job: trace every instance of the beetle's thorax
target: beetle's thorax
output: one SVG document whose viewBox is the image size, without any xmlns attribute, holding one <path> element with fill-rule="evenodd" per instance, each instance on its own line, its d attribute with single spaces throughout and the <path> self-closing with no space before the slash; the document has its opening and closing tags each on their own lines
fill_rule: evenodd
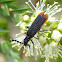
<svg viewBox="0 0 62 62">
<path fill-rule="evenodd" d="M 26 36 L 24 40 L 24 45 L 26 46 L 29 40 L 30 40 L 30 36 Z"/>
</svg>

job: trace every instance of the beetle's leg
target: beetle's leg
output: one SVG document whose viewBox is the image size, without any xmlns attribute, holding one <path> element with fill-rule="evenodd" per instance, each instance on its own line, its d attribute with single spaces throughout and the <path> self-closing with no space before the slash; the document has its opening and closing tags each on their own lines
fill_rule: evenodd
<svg viewBox="0 0 62 62">
<path fill-rule="evenodd" d="M 53 31 L 51 30 L 39 30 L 39 32 L 49 31 Z"/>
<path fill-rule="evenodd" d="M 29 46 L 30 49 L 30 45 L 28 44 L 26 45 Z"/>
<path fill-rule="evenodd" d="M 34 43 L 31 39 L 31 41 L 33 44 L 34 46 Z"/>
<path fill-rule="evenodd" d="M 27 26 L 28 30 L 30 27 Z"/>
</svg>

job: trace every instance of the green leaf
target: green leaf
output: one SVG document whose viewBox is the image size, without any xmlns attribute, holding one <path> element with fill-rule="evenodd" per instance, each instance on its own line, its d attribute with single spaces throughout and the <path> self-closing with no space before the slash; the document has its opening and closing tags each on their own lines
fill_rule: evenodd
<svg viewBox="0 0 62 62">
<path fill-rule="evenodd" d="M 6 54 L 11 55 L 10 51 L 7 45 L 8 44 L 2 43 L 1 44 L 2 52 Z"/>
<path fill-rule="evenodd" d="M 1 8 L 0 9 L 0 13 L 3 14 L 4 14 Z"/>
<path fill-rule="evenodd" d="M 51 33 L 48 34 L 48 38 L 51 38 L 51 36 L 53 32 L 52 30 Z"/>
<path fill-rule="evenodd" d="M 51 22 L 49 21 L 46 22 L 47 26 L 50 26 Z"/>
<path fill-rule="evenodd" d="M 6 28 L 7 26 L 7 22 L 5 18 L 0 16 L 0 28 Z"/>
<path fill-rule="evenodd" d="M 17 0 L 0 0 L 0 3 L 8 3 L 16 1 Z"/>
<path fill-rule="evenodd" d="M 16 62 L 24 62 L 17 54 L 11 53 L 12 57 L 18 61 Z"/>
<path fill-rule="evenodd" d="M 17 13 L 15 17 L 15 21 L 17 24 L 20 20 L 19 17 L 19 13 Z"/>
<path fill-rule="evenodd" d="M 60 56 L 57 58 L 57 62 L 62 62 L 62 58 Z"/>
<path fill-rule="evenodd" d="M 1 41 L 0 43 L 0 53 L 1 51 Z"/>
<path fill-rule="evenodd" d="M 40 58 L 36 61 L 39 62 L 45 62 L 45 58 Z"/>
<path fill-rule="evenodd" d="M 17 13 L 22 12 L 23 12 L 31 8 L 28 7 L 18 8 L 14 5 L 12 4 L 8 4 L 7 2 L 8 7 L 12 9 L 12 12 L 19 12 Z"/>
<path fill-rule="evenodd" d="M 3 8 L 2 9 L 5 16 L 10 16 L 10 13 L 9 13 L 7 4 L 3 4 Z"/>
<path fill-rule="evenodd" d="M 8 58 L 10 62 L 15 62 L 13 57 L 8 55 Z"/>
<path fill-rule="evenodd" d="M 21 12 L 22 13 L 26 11 L 28 9 L 13 9 L 13 12 L 17 12 L 20 13 Z"/>
<path fill-rule="evenodd" d="M 11 4 L 8 4 L 7 2 L 8 8 L 14 9 L 18 9 L 17 8 L 15 5 Z"/>
<path fill-rule="evenodd" d="M 52 23 L 51 26 L 52 29 L 56 29 L 59 23 L 59 21 L 56 21 Z"/>
<path fill-rule="evenodd" d="M 51 33 L 48 34 L 48 38 L 49 38 L 51 39 L 47 39 L 47 43 L 50 44 L 52 40 L 51 36 L 53 32 L 52 30 Z"/>
<path fill-rule="evenodd" d="M 0 30 L 0 33 L 5 33 L 10 32 L 10 30 Z"/>
<path fill-rule="evenodd" d="M 62 46 L 62 38 L 61 36 L 60 43 Z"/>
</svg>

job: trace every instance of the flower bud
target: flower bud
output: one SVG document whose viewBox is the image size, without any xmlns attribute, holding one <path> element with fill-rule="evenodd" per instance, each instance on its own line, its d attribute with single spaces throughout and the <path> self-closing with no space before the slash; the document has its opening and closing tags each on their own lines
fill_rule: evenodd
<svg viewBox="0 0 62 62">
<path fill-rule="evenodd" d="M 45 44 L 46 42 L 46 37 L 41 36 L 40 35 L 39 40 L 41 44 Z"/>
<path fill-rule="evenodd" d="M 53 41 L 50 43 L 51 48 L 52 47 L 53 48 L 57 47 L 58 43 Z"/>
<path fill-rule="evenodd" d="M 60 41 L 62 35 L 61 34 L 58 30 L 54 30 L 51 36 L 51 38 L 55 40 L 56 41 Z"/>
<path fill-rule="evenodd" d="M 59 23 L 58 26 L 58 30 L 62 31 L 62 23 Z"/>
<path fill-rule="evenodd" d="M 29 16 L 28 15 L 24 15 L 23 20 L 25 21 L 29 20 Z"/>
</svg>

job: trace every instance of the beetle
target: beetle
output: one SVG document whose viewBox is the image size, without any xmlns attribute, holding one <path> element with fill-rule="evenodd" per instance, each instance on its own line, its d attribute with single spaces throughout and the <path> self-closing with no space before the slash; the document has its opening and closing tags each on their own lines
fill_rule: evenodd
<svg viewBox="0 0 62 62">
<path fill-rule="evenodd" d="M 42 25 L 48 20 L 48 14 L 44 14 L 44 12 L 39 13 L 38 15 L 30 27 L 29 30 L 27 31 L 25 39 L 24 39 L 24 43 L 21 44 L 24 44 L 24 46 L 27 46 L 28 45 L 30 47 L 30 45 L 28 43 L 30 39 L 33 38 L 36 33 L 39 31 Z M 19 42 L 19 41 L 15 40 L 12 39 L 12 41 L 16 41 Z M 34 44 L 33 41 L 31 41 Z M 21 42 L 20 43 L 21 43 Z"/>
</svg>

